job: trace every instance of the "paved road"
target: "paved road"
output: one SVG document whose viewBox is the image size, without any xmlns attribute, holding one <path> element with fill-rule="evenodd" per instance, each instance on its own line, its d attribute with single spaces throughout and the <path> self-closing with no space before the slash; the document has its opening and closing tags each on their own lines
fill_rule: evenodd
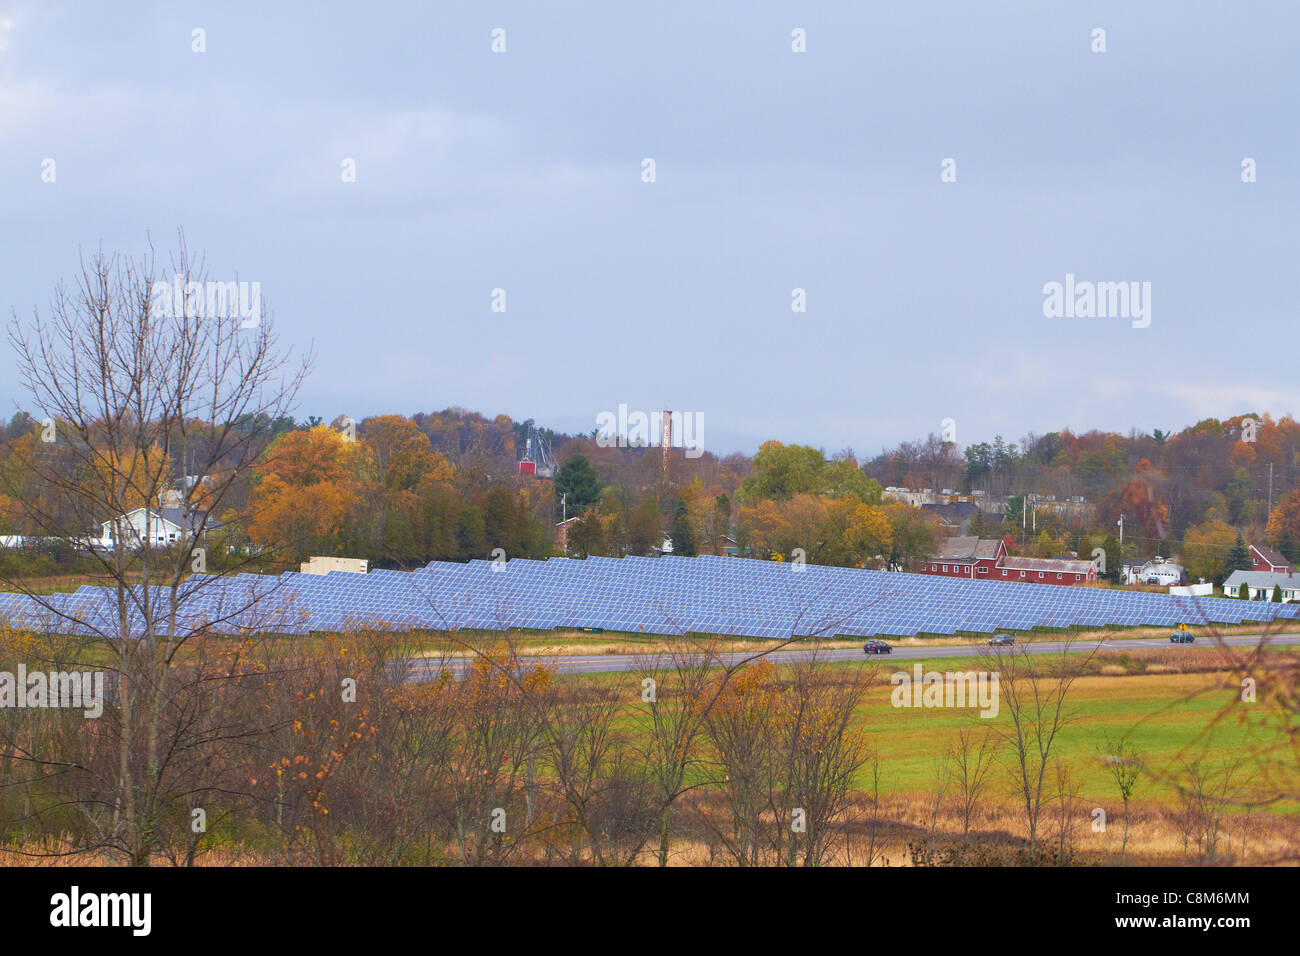
<svg viewBox="0 0 1300 956">
<path fill-rule="evenodd" d="M 773 651 L 768 657 L 777 662 L 797 662 L 815 658 L 822 661 L 973 657 L 988 652 L 988 645 L 981 643 L 965 645 L 919 646 L 895 647 L 891 654 L 867 657 L 860 647 L 812 651 L 803 649 Z M 536 656 L 527 660 L 554 665 L 559 673 L 574 674 L 627 672 L 637 670 L 646 665 L 647 656 L 613 654 L 609 655 L 570 655 L 554 657 Z M 1085 653 L 1095 650 L 1130 650 L 1139 648 L 1218 646 L 1219 641 L 1230 647 L 1248 647 L 1258 644 L 1263 634 L 1217 637 L 1198 636 L 1193 645 L 1174 645 L 1166 638 L 1113 639 L 1097 641 L 1075 641 L 1069 644 L 1071 651 Z M 427 682 L 444 667 L 457 673 L 466 666 L 464 660 L 411 659 L 407 661 L 406 682 Z M 1033 654 L 1060 653 L 1068 644 L 1062 641 L 1035 641 L 1018 644 Z M 1269 643 L 1273 645 L 1300 645 L 1300 634 L 1271 635 Z M 722 663 L 734 664 L 753 656 L 753 652 L 730 652 L 719 656 Z M 647 655 L 661 667 L 672 663 L 668 654 Z"/>
</svg>

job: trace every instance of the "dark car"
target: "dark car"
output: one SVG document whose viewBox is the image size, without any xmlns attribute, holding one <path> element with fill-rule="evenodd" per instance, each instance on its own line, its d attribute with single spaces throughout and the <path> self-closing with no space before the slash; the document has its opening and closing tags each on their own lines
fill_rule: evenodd
<svg viewBox="0 0 1300 956">
<path fill-rule="evenodd" d="M 1193 643 L 1195 639 L 1191 633 L 1186 631 L 1177 631 L 1170 635 L 1171 643 Z"/>
<path fill-rule="evenodd" d="M 872 640 L 864 643 L 864 653 L 869 654 L 887 654 L 892 652 L 892 646 L 883 641 L 877 640 Z"/>
<path fill-rule="evenodd" d="M 992 646 L 1006 646 L 1014 644 L 1014 638 L 1011 634 L 1003 633 L 995 634 L 995 635 L 988 640 L 988 644 Z"/>
</svg>

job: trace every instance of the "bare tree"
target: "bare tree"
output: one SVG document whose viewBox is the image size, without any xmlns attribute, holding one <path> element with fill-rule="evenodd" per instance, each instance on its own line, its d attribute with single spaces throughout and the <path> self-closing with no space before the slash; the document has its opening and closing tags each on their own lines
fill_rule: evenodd
<svg viewBox="0 0 1300 956">
<path fill-rule="evenodd" d="M 1113 739 L 1108 736 L 1105 745 L 1103 758 L 1120 794 L 1123 806 L 1124 819 L 1119 865 L 1124 865 L 1130 826 L 1130 802 L 1142 772 L 1140 757 L 1125 738 Z"/>
<path fill-rule="evenodd" d="M 933 801 L 930 805 L 929 812 L 928 838 L 932 840 L 936 831 L 944 799 L 952 780 L 952 771 L 950 765 L 950 755 L 945 752 L 937 757 L 933 763 L 933 788 L 932 793 Z"/>
<path fill-rule="evenodd" d="M 741 866 L 756 866 L 762 862 L 764 849 L 764 817 L 773 786 L 775 749 L 773 720 L 779 688 L 775 681 L 775 666 L 768 658 L 748 666 L 734 675 L 725 691 L 707 717 L 705 727 L 711 750 L 709 765 L 712 789 L 720 793 L 728 812 L 728 827 L 717 835 L 735 862 Z"/>
<path fill-rule="evenodd" d="M 1078 786 L 1074 781 L 1067 765 L 1058 754 L 1054 759 L 1054 773 L 1055 783 L 1054 794 L 1056 834 L 1056 864 L 1061 865 L 1068 865 L 1073 861 L 1075 832 L 1079 822 L 1079 816 L 1077 812 L 1078 798 Z"/>
<path fill-rule="evenodd" d="M 245 479 L 276 421 L 288 413 L 311 361 L 281 349 L 264 306 L 251 316 L 213 302 L 203 257 L 190 252 L 182 232 L 168 270 L 160 269 L 151 246 L 140 259 L 97 252 L 85 259 L 73 285 L 57 285 L 48 309 L 24 323 L 14 316 L 8 337 L 18 357 L 18 378 L 53 435 L 27 462 L 39 493 L 20 500 L 29 520 L 46 534 L 74 542 L 92 555 L 112 583 L 107 607 L 88 610 L 61 600 L 28 594 L 45 612 L 44 630 L 77 634 L 108 652 L 114 679 L 114 704 L 105 714 L 118 755 L 109 780 L 98 780 L 98 805 L 112 807 L 102 827 L 102 844 L 143 866 L 158 848 L 159 828 L 177 800 L 204 792 L 201 783 L 172 779 L 179 755 L 246 728 L 222 728 L 192 709 L 202 704 L 201 684 L 213 675 L 202 663 L 183 668 L 180 654 L 192 637 L 223 621 L 251 622 L 264 593 L 253 590 L 220 602 L 209 600 L 223 572 L 196 574 L 205 564 L 202 541 L 235 487 Z M 181 512 L 178 540 L 158 543 L 156 512 L 166 499 Z M 181 289 L 184 298 L 175 309 L 161 307 L 160 288 Z M 123 516 L 143 507 L 144 534 L 137 534 Z M 107 544 L 94 541 L 88 531 L 106 521 L 112 530 Z"/>
<path fill-rule="evenodd" d="M 826 862 L 833 836 L 833 827 L 842 820 L 849 807 L 853 781 L 871 754 L 861 729 L 853 726 L 854 716 L 874 682 L 877 671 L 874 666 L 858 665 L 845 674 L 836 674 L 814 659 L 793 665 L 786 700 L 778 709 L 777 758 L 779 788 L 773 802 L 786 844 L 785 861 L 787 865 L 819 866 Z M 803 830 L 790 826 L 795 813 L 802 814 Z"/>
<path fill-rule="evenodd" d="M 987 786 L 995 755 L 995 738 L 987 729 L 979 734 L 976 743 L 976 734 L 969 728 L 961 728 L 949 751 L 954 781 L 960 799 L 960 808 L 962 816 L 963 841 L 969 837 L 971 824 Z"/>
<path fill-rule="evenodd" d="M 864 865 L 869 868 L 874 865 L 877 858 L 883 856 L 883 851 L 878 853 L 877 849 L 880 832 L 880 805 L 882 774 L 883 765 L 878 748 L 872 747 L 865 756 L 871 785 L 869 798 L 871 809 L 869 817 L 867 855 Z"/>
<path fill-rule="evenodd" d="M 1184 838 L 1184 853 L 1188 852 L 1193 839 L 1200 857 L 1210 865 L 1220 861 L 1220 843 L 1224 830 L 1224 816 L 1229 807 L 1239 802 L 1242 786 L 1238 777 L 1244 763 L 1243 757 L 1239 756 L 1211 765 L 1199 760 L 1185 762 L 1174 782 L 1180 799 L 1180 820 Z"/>
<path fill-rule="evenodd" d="M 991 674 L 997 674 L 1001 709 L 1010 720 L 991 724 L 992 732 L 998 735 L 1007 749 L 1014 790 L 1023 810 L 1031 860 L 1038 859 L 1040 818 L 1048 792 L 1048 773 L 1054 748 L 1063 729 L 1078 717 L 1067 709 L 1067 697 L 1075 679 L 1095 651 L 1088 652 L 1082 662 L 1071 660 L 1072 642 L 1067 639 L 1057 655 L 1034 655 L 1022 644 L 1006 649 L 998 646 L 980 657 L 981 667 Z"/>
<path fill-rule="evenodd" d="M 832 635 L 856 614 L 884 596 L 882 592 L 848 609 L 836 608 L 827 600 L 829 585 L 792 566 L 792 582 L 788 588 L 790 613 L 783 635 L 762 650 L 751 654 L 724 654 L 716 636 L 696 637 L 678 622 L 675 610 L 659 605 L 664 621 L 680 635 L 667 655 L 641 655 L 636 669 L 643 683 L 655 692 L 642 698 L 648 705 L 648 743 L 643 757 L 657 788 L 660 810 L 658 865 L 667 866 L 673 806 L 688 789 L 691 772 L 705 760 L 698 745 L 711 713 L 736 673 L 746 666 L 799 641 Z M 818 776 L 828 772 L 834 780 L 839 761 L 846 753 L 837 749 L 835 756 L 823 760 L 808 758 L 796 775 L 812 799 L 824 797 L 833 804 L 837 798 L 822 789 L 827 782 Z M 826 847 L 820 836 L 807 843 L 804 862 L 818 862 Z M 808 692 L 811 703 L 815 683 L 795 666 L 796 684 Z M 826 719 L 839 719 L 839 712 L 826 711 Z M 810 664 L 815 661 L 815 651 L 803 654 Z M 717 680 L 710 677 L 713 670 L 721 670 Z M 794 732 L 808 734 L 812 725 Z M 859 756 L 855 768 L 865 759 Z"/>
<path fill-rule="evenodd" d="M 725 681 L 715 681 L 713 671 L 722 661 L 716 640 L 697 642 L 684 637 L 667 655 L 642 656 L 638 661 L 637 674 L 641 678 L 644 712 L 647 718 L 646 743 L 641 756 L 653 783 L 659 820 L 658 865 L 666 867 L 670 843 L 672 811 L 677 800 L 688 787 L 687 782 L 691 771 L 702 759 L 697 743 L 714 704 L 725 688 Z M 735 669 L 727 667 L 724 672 L 728 677 Z"/>
</svg>

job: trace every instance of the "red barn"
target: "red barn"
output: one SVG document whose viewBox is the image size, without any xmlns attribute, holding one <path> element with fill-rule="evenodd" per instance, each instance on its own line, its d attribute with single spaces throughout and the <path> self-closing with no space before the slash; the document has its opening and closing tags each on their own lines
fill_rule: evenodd
<svg viewBox="0 0 1300 956">
<path fill-rule="evenodd" d="M 1006 557 L 1001 561 L 997 570 L 996 580 L 1016 581 L 1027 583 L 1071 585 L 1097 581 L 1097 570 L 1095 562 L 1078 559 Z"/>
<path fill-rule="evenodd" d="M 1002 539 L 983 539 L 972 536 L 959 536 L 946 539 L 940 546 L 940 550 L 934 554 L 918 569 L 920 573 L 988 580 L 993 579 L 998 562 L 1006 555 L 1006 549 Z"/>
<path fill-rule="evenodd" d="M 917 569 L 920 573 L 980 580 L 1013 581 L 1027 583 L 1070 585 L 1096 582 L 1098 578 L 1096 566 L 1093 562 L 1079 559 L 1049 559 L 1010 557 L 1002 539 L 982 539 L 974 537 L 952 537 L 943 542 L 939 550 Z"/>
</svg>

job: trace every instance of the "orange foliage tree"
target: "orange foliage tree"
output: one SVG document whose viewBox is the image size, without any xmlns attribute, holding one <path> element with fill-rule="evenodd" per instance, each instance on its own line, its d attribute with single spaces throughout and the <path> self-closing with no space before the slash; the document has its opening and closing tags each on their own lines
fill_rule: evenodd
<svg viewBox="0 0 1300 956">
<path fill-rule="evenodd" d="M 354 446 L 337 431 L 324 425 L 309 430 L 288 432 L 271 445 L 258 465 L 249 508 L 249 534 L 254 543 L 262 547 L 277 547 L 293 558 L 304 558 L 314 549 L 332 546 L 331 539 L 338 535 L 355 496 Z"/>
</svg>

